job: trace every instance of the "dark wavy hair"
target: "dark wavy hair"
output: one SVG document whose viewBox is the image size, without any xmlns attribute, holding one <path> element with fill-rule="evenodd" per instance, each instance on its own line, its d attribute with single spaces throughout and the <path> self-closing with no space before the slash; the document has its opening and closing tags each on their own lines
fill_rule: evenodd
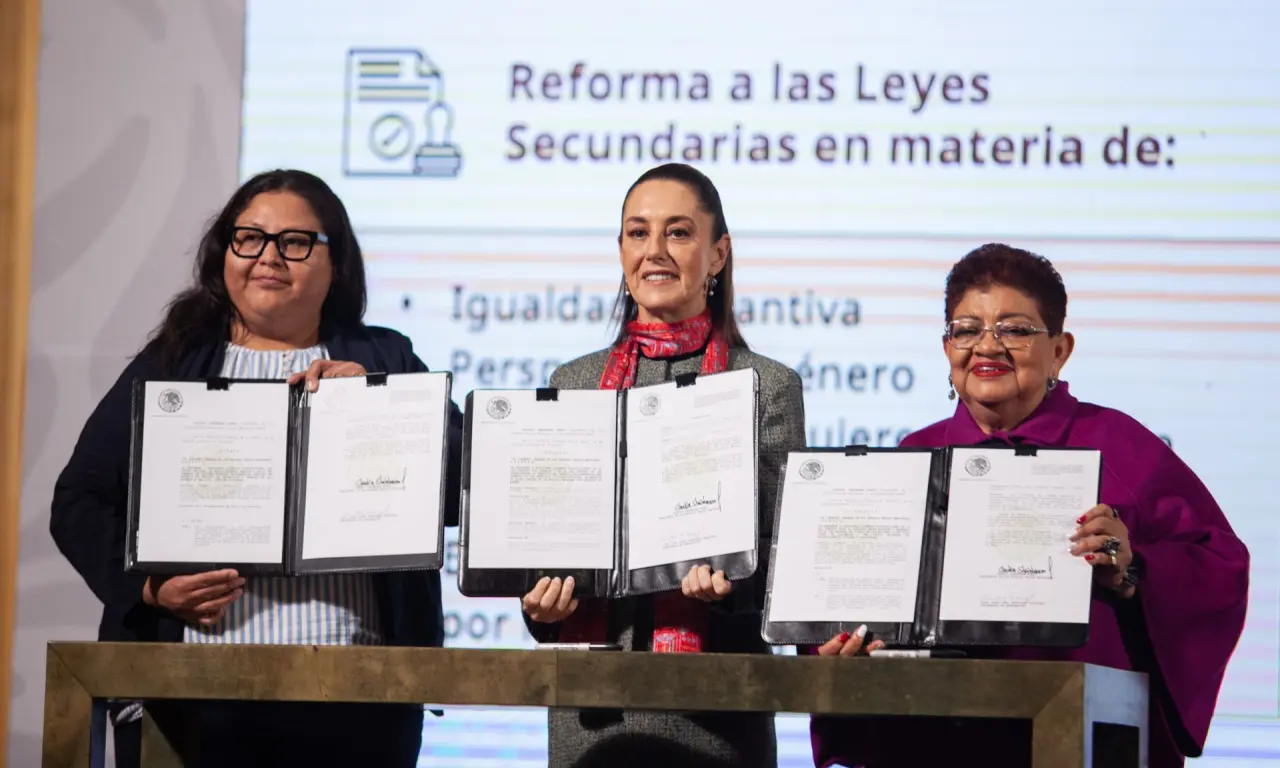
<svg viewBox="0 0 1280 768">
<path fill-rule="evenodd" d="M 248 180 L 236 191 L 209 225 L 200 240 L 194 268 L 194 284 L 174 297 L 167 306 L 164 318 L 149 338 L 148 348 L 158 353 L 163 367 L 169 371 L 188 352 L 199 345 L 227 341 L 233 323 L 240 315 L 231 300 L 224 279 L 224 263 L 235 221 L 256 196 L 263 193 L 287 191 L 298 195 L 309 204 L 329 239 L 329 253 L 332 266 L 332 283 L 321 309 L 321 336 L 361 325 L 368 299 L 362 254 L 344 205 L 339 198 L 321 178 L 301 170 L 278 169 L 261 173 Z"/>
<path fill-rule="evenodd" d="M 950 322 L 958 305 L 968 291 L 1000 285 L 1016 289 L 1031 297 L 1035 302 L 1050 334 L 1055 336 L 1063 332 L 1066 317 L 1068 297 L 1062 278 L 1049 260 L 1037 254 L 1003 244 L 991 243 L 982 246 L 968 253 L 955 264 L 947 277 L 945 293 L 945 320 Z"/>
<path fill-rule="evenodd" d="M 714 241 L 729 233 L 720 196 L 716 187 L 706 175 L 689 165 L 678 163 L 668 163 L 650 169 L 641 175 L 629 188 L 623 202 L 623 218 L 625 218 L 625 205 L 633 191 L 644 182 L 655 180 L 668 180 L 680 182 L 688 187 L 698 199 L 700 209 L 712 218 L 713 226 L 712 236 Z M 717 277 L 717 285 L 708 302 L 713 327 L 721 333 L 729 347 L 746 349 L 748 346 L 738 326 L 733 308 L 734 295 L 733 278 L 733 255 L 731 246 L 724 265 Z M 636 319 L 639 307 L 628 291 L 625 275 L 621 280 L 614 306 L 613 317 L 619 328 L 614 344 L 626 339 L 626 323 Z"/>
</svg>

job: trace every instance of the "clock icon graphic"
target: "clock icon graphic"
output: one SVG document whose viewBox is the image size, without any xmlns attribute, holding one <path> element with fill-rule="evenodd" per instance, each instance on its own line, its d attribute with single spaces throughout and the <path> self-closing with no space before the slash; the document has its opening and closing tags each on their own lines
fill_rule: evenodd
<svg viewBox="0 0 1280 768">
<path fill-rule="evenodd" d="M 369 130 L 369 140 L 370 148 L 376 156 L 389 160 L 394 160 L 404 156 L 413 146 L 413 127 L 411 122 L 404 114 L 388 113 L 377 118 L 372 124 Z"/>
</svg>

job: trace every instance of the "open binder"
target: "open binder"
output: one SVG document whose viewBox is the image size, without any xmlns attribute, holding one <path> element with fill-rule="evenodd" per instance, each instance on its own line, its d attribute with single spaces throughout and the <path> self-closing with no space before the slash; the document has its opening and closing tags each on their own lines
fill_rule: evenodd
<svg viewBox="0 0 1280 768">
<path fill-rule="evenodd" d="M 452 375 L 445 371 L 323 379 L 315 394 L 282 381 L 216 378 L 200 381 L 134 381 L 132 395 L 132 425 L 126 541 L 126 570 L 153 574 L 180 574 L 232 568 L 246 576 L 440 569 L 443 563 L 447 428 Z"/>
<path fill-rule="evenodd" d="M 752 369 L 708 375 L 681 375 L 673 382 L 622 390 L 475 390 L 466 398 L 459 541 L 459 591 L 468 597 L 523 597 L 542 577 L 574 577 L 574 596 L 614 598 L 675 590 L 692 567 L 706 563 L 730 580 L 749 579 L 757 569 L 759 525 L 758 468 L 758 376 Z M 648 510 L 671 499 L 661 475 L 696 468 L 677 457 L 700 452 L 728 463 L 727 454 L 739 457 L 732 484 L 705 472 L 693 482 L 700 489 L 665 523 L 636 520 L 638 506 Z M 679 529 L 681 513 L 694 520 L 705 510 L 731 523 L 702 556 L 653 556 L 655 539 Z M 672 429 L 689 433 L 673 437 L 666 452 L 653 440 L 664 420 Z M 514 490 L 507 480 L 516 472 L 527 478 L 531 462 L 539 465 L 538 478 Z M 563 516 L 569 503 L 575 504 L 576 521 Z M 722 451 L 738 435 L 736 454 Z M 558 526 L 559 533 L 542 533 L 543 526 Z M 581 495 L 586 487 L 599 490 L 589 498 Z M 671 551 L 688 555 L 689 547 L 676 546 Z M 591 483 L 574 481 L 590 473 Z M 600 446 L 587 454 L 593 440 Z"/>
<path fill-rule="evenodd" d="M 770 644 L 821 644 L 842 633 L 866 624 L 869 637 L 882 640 L 891 647 L 928 648 L 999 646 L 1080 647 L 1088 640 L 1092 576 L 1088 566 L 1069 555 L 1067 535 L 1061 535 L 1057 578 L 1064 578 L 1072 615 L 1043 621 L 965 619 L 947 618 L 963 612 L 948 607 L 948 599 L 953 604 L 974 601 L 956 582 L 945 590 L 951 500 L 959 482 L 976 481 L 1005 459 L 1030 462 L 1051 462 L 1054 456 L 1070 451 L 1086 464 L 1096 463 L 1097 473 L 1082 480 L 1093 493 L 1087 507 L 1069 511 L 1063 525 L 1073 527 L 1075 517 L 1097 503 L 1101 474 L 1101 452 L 1080 448 L 1048 448 L 1025 444 L 988 443 L 977 446 L 942 448 L 874 448 L 858 446 L 792 452 L 784 469 L 774 524 L 762 636 Z M 915 572 L 915 596 L 902 621 L 865 621 L 872 609 L 850 610 L 846 618 L 809 621 L 796 619 L 794 608 L 783 609 L 774 591 L 780 569 L 779 540 L 786 530 L 782 512 L 789 482 L 805 481 L 827 472 L 840 472 L 842 465 L 879 455 L 912 456 L 928 465 L 917 467 L 924 485 L 920 525 L 919 562 Z M 1026 578 L 1055 578 L 1052 560 L 1043 575 L 1040 569 L 1008 568 Z M 962 529 L 963 519 L 952 532 L 951 543 L 955 544 Z M 963 551 L 954 564 L 957 569 L 966 567 Z"/>
</svg>

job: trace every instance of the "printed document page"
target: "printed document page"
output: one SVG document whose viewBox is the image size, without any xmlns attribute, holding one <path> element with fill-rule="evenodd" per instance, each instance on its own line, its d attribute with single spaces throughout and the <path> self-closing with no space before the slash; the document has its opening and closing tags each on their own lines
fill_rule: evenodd
<svg viewBox="0 0 1280 768">
<path fill-rule="evenodd" d="M 535 569 L 610 569 L 614 567 L 617 464 L 617 392 L 610 390 L 559 390 L 557 400 L 538 401 L 534 390 L 479 390 L 474 392 L 470 458 L 470 508 L 467 548 L 470 568 Z"/>
<path fill-rule="evenodd" d="M 443 372 L 388 375 L 385 384 L 369 386 L 364 377 L 322 379 L 317 391 L 307 395 L 310 407 L 307 445 L 302 547 L 303 560 L 426 554 L 437 553 L 442 521 L 441 490 L 449 395 L 448 378 Z"/>
<path fill-rule="evenodd" d="M 757 545 L 755 375 L 751 369 L 698 377 L 690 386 L 678 387 L 673 383 L 632 389 L 627 400 L 627 432 L 628 568 L 636 569 L 754 550 Z"/>
<path fill-rule="evenodd" d="M 840 453 L 797 453 L 789 455 L 783 486 L 768 620 L 772 622 L 914 622 L 932 457 L 928 452 L 875 453 L 851 457 Z"/>
<path fill-rule="evenodd" d="M 1093 450 L 1039 450 L 1036 456 L 1017 456 L 1013 451 L 958 448 L 953 450 L 940 609 L 940 620 L 1055 623 L 1088 623 L 1093 570 L 1087 562 L 1069 552 L 1076 519 L 1098 503 L 1101 453 Z"/>
<path fill-rule="evenodd" d="M 289 390 L 284 383 L 232 383 L 227 390 L 209 390 L 204 382 L 146 382 L 144 390 L 144 417 L 136 558 L 142 562 L 279 564 L 283 557 L 289 402 Z"/>
</svg>

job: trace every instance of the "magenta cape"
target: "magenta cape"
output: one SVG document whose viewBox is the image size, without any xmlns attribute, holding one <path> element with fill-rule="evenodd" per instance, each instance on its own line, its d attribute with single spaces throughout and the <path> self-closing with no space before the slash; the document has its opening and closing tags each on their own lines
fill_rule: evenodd
<svg viewBox="0 0 1280 768">
<path fill-rule="evenodd" d="M 976 444 L 991 439 L 1019 439 L 1036 445 L 1093 448 L 1103 452 L 1102 502 L 1117 508 L 1129 530 L 1133 551 L 1143 570 L 1136 598 L 1120 602 L 1100 588 L 1093 595 L 1089 641 L 1081 649 L 1004 649 L 983 653 L 988 658 L 1080 661 L 1124 669 L 1138 669 L 1151 675 L 1149 766 L 1182 766 L 1185 757 L 1201 755 L 1228 661 L 1243 630 L 1249 582 L 1249 554 L 1206 487 L 1163 441 L 1132 418 L 1115 410 L 1077 401 L 1062 382 L 1029 418 L 1010 432 L 984 435 L 962 403 L 953 416 L 909 435 L 901 445 L 935 447 Z M 980 733 L 985 724 L 923 723 L 897 718 L 870 719 L 814 717 L 810 728 L 816 767 L 896 765 L 919 754 L 925 741 L 954 758 L 971 743 L 980 750 L 974 758 L 989 763 L 993 741 Z"/>
</svg>

